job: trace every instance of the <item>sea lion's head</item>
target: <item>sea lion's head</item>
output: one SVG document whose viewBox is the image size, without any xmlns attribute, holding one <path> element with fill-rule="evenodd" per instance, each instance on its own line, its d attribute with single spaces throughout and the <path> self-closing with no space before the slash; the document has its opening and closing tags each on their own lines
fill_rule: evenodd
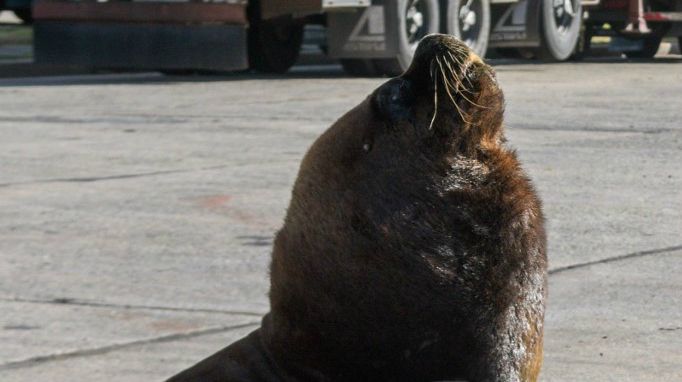
<svg viewBox="0 0 682 382">
<path fill-rule="evenodd" d="M 284 226 L 276 237 L 271 268 L 271 326 L 270 345 L 295 358 L 290 349 L 300 349 L 302 355 L 319 354 L 318 360 L 305 359 L 308 364 L 326 364 L 328 359 L 334 359 L 334 365 L 373 364 L 378 370 L 394 361 L 418 369 L 412 362 L 438 363 L 438 346 L 452 347 L 453 339 L 445 340 L 458 317 L 467 314 L 469 301 L 478 298 L 472 291 L 479 277 L 480 257 L 461 255 L 477 244 L 478 235 L 486 235 L 486 221 L 474 222 L 476 230 L 461 221 L 476 211 L 465 211 L 452 199 L 458 197 L 453 192 L 479 184 L 486 173 L 485 156 L 502 142 L 503 96 L 492 69 L 459 40 L 448 35 L 428 35 L 418 45 L 412 65 L 404 74 L 381 85 L 360 104 L 338 120 L 314 143 L 302 163 Z"/>
<path fill-rule="evenodd" d="M 339 182 L 341 187 L 349 187 L 347 179 L 357 172 L 380 168 L 401 162 L 408 167 L 427 158 L 435 166 L 453 156 L 461 155 L 475 157 L 482 150 L 498 146 L 502 140 L 502 120 L 504 108 L 504 100 L 493 70 L 462 42 L 450 35 L 433 34 L 426 37 L 419 44 L 412 64 L 405 73 L 386 82 L 369 95 L 364 101 L 341 118 L 316 141 L 302 166 L 302 170 L 313 169 L 318 173 L 313 176 L 329 187 L 326 181 Z"/>
<path fill-rule="evenodd" d="M 397 127 L 406 122 L 415 128 L 427 130 L 421 133 L 421 137 L 430 136 L 438 141 L 430 140 L 438 149 L 442 149 L 447 153 L 452 153 L 452 145 L 460 145 L 456 150 L 464 150 L 469 154 L 478 147 L 498 144 L 501 137 L 501 128 L 504 105 L 503 95 L 498 86 L 494 71 L 461 41 L 449 35 L 433 34 L 424 38 L 419 44 L 410 68 L 402 75 L 389 81 L 377 89 L 371 97 L 373 110 L 388 123 Z"/>
<path fill-rule="evenodd" d="M 385 230 L 385 222 L 375 220 L 370 221 L 359 215 L 378 210 L 391 215 L 407 205 L 420 206 L 427 202 L 422 199 L 436 195 L 445 185 L 435 187 L 433 182 L 440 182 L 451 173 L 453 165 L 464 159 L 477 161 L 490 150 L 499 147 L 502 141 L 503 94 L 498 86 L 493 69 L 486 64 L 461 41 L 450 35 L 433 34 L 426 37 L 419 44 L 412 64 L 404 74 L 381 85 L 362 102 L 343 116 L 318 138 L 304 158 L 294 190 L 285 228 L 306 226 L 308 235 L 318 230 L 325 230 L 325 241 L 332 235 L 349 236 L 349 230 Z"/>
</svg>

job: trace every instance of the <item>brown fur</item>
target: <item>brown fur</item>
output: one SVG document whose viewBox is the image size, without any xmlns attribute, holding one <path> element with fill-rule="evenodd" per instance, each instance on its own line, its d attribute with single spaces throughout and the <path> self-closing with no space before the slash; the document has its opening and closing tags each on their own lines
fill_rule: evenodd
<svg viewBox="0 0 682 382">
<path fill-rule="evenodd" d="M 472 381 L 536 381 L 542 358 L 542 327 L 546 289 L 545 235 L 540 201 L 512 150 L 505 145 L 502 123 L 504 100 L 492 70 L 455 38 L 438 35 L 425 38 L 420 45 L 411 68 L 402 77 L 391 80 L 339 120 L 317 140 L 303 160 L 283 228 L 277 234 L 272 254 L 270 299 L 271 312 L 254 336 L 260 345 L 247 342 L 225 350 L 216 359 L 235 363 L 231 353 L 248 360 L 237 364 L 271 364 L 245 380 L 355 381 L 403 380 L 422 381 L 462 378 Z M 201 380 L 190 370 L 174 381 Z"/>
</svg>

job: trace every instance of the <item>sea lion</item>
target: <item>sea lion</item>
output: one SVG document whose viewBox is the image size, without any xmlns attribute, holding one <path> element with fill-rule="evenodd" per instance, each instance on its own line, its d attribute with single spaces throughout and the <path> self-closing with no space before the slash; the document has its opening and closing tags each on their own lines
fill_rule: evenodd
<svg viewBox="0 0 682 382">
<path fill-rule="evenodd" d="M 536 381 L 541 366 L 544 307 L 546 292 L 546 241 L 540 200 L 503 135 L 504 99 L 492 69 L 453 36 L 429 35 L 420 42 L 412 65 L 404 74 L 383 84 L 359 105 L 342 117 L 317 139 L 302 162 L 283 227 L 276 236 L 272 255 L 270 296 L 271 310 L 258 330 L 169 381 L 424 381 L 464 379 L 470 381 Z"/>
</svg>

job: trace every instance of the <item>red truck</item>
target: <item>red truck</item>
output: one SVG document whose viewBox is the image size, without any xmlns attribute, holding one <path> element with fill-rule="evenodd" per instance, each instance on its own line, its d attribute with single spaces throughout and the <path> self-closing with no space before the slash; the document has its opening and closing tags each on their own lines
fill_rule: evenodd
<svg viewBox="0 0 682 382">
<path fill-rule="evenodd" d="M 667 36 L 677 37 L 678 41 L 682 40 L 682 0 L 594 0 L 590 2 L 584 2 L 586 15 L 584 22 L 583 44 L 585 50 L 589 49 L 591 38 L 596 35 L 604 35 L 614 37 L 614 42 L 618 44 L 627 56 L 633 58 L 649 58 L 655 55 L 663 38 Z"/>
</svg>

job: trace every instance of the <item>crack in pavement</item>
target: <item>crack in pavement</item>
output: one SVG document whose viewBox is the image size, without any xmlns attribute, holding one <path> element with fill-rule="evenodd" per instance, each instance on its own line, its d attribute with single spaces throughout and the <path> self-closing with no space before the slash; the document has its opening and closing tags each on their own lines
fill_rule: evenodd
<svg viewBox="0 0 682 382">
<path fill-rule="evenodd" d="M 214 327 L 150 338 L 108 345 L 100 347 L 76 350 L 33 357 L 21 360 L 8 362 L 0 365 L 0 370 L 5 370 L 30 367 L 39 365 L 46 362 L 55 361 L 78 357 L 98 355 L 141 345 L 161 343 L 220 333 L 252 326 L 259 325 L 261 321 L 235 325 Z"/>
<path fill-rule="evenodd" d="M 555 132 L 568 132 L 591 133 L 619 133 L 650 134 L 674 133 L 680 131 L 680 129 L 670 128 L 662 128 L 640 129 L 634 128 L 630 129 L 626 128 L 592 127 L 563 127 L 557 126 L 551 127 L 528 124 L 512 124 L 507 125 L 508 130 L 512 131 L 517 130 Z"/>
<path fill-rule="evenodd" d="M 189 169 L 168 170 L 148 172 L 128 174 L 113 175 L 96 177 L 84 177 L 62 178 L 48 179 L 9 183 L 0 183 L 0 188 L 5 188 L 15 186 L 32 185 L 36 184 L 55 183 L 85 183 L 101 181 L 124 179 L 163 175 L 171 174 L 186 173 L 200 171 L 214 170 L 228 168 L 230 165 L 215 165 L 217 166 L 212 166 Z"/>
<path fill-rule="evenodd" d="M 673 252 L 682 250 L 682 245 L 668 247 L 634 252 L 628 254 L 611 257 L 603 259 L 585 262 L 556 268 L 548 271 L 549 275 L 560 273 L 571 270 L 587 267 L 594 265 L 610 263 L 619 261 L 629 259 L 664 253 Z"/>
<path fill-rule="evenodd" d="M 82 300 L 71 298 L 37 299 L 14 297 L 0 297 L 0 301 L 7 302 L 27 303 L 38 304 L 47 304 L 107 308 L 114 308 L 130 310 L 144 310 L 167 311 L 177 312 L 200 313 L 211 313 L 231 315 L 242 315 L 247 316 L 262 317 L 265 313 L 254 312 L 250 311 L 226 310 L 206 308 L 187 308 L 167 306 L 144 305 L 124 304 L 119 304 Z"/>
<path fill-rule="evenodd" d="M 22 360 L 8 362 L 0 365 L 0 370 L 4 370 L 31 367 L 47 362 L 56 361 L 72 358 L 104 354 L 110 352 L 140 345 L 167 342 L 224 332 L 260 324 L 260 322 L 251 322 L 243 324 L 215 327 L 139 340 L 115 344 L 94 348 L 77 350 L 32 357 Z M 234 314 L 261 316 L 262 314 L 254 312 L 223 311 L 216 309 L 200 309 L 137 305 L 122 305 L 83 301 L 68 298 L 48 300 L 13 298 L 0 298 L 1 301 L 35 303 L 56 304 L 133 309 L 144 309 L 174 311 Z M 556 268 L 548 271 L 550 275 L 561 273 L 571 270 L 583 268 L 594 265 L 611 263 L 629 259 L 682 250 L 682 245 L 634 252 L 628 254 Z M 680 328 L 660 328 L 660 330 L 676 330 Z"/>
</svg>

